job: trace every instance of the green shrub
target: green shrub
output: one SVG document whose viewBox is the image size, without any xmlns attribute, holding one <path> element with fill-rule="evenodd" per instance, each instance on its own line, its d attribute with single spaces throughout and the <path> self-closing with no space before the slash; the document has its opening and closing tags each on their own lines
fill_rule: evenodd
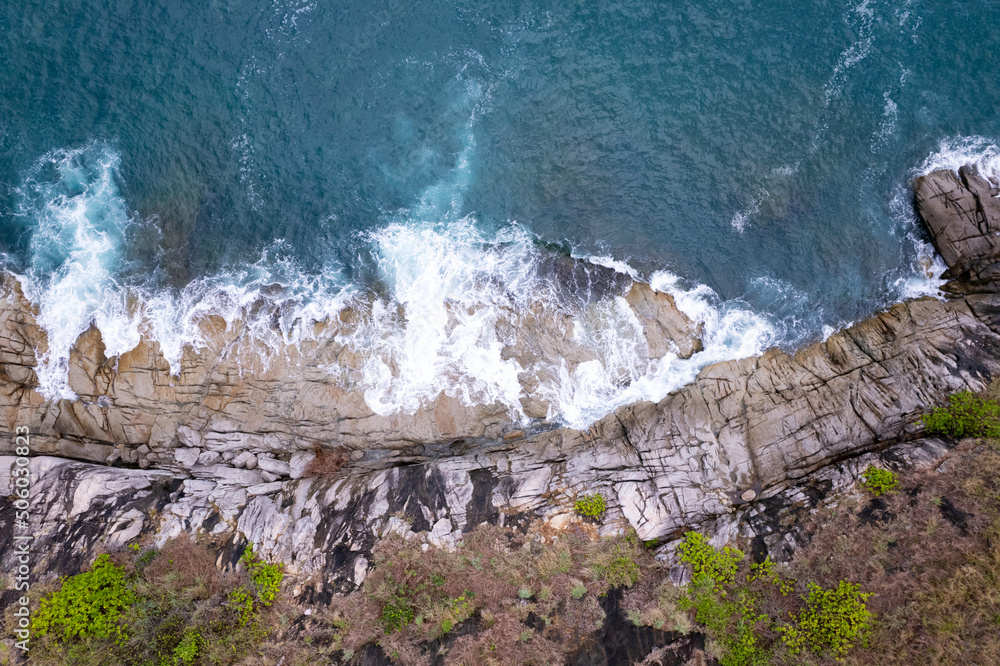
<svg viewBox="0 0 1000 666">
<path fill-rule="evenodd" d="M 862 474 L 862 482 L 866 489 L 876 497 L 881 496 L 895 489 L 898 485 L 898 479 L 896 474 L 891 471 L 873 466 L 869 466 Z"/>
<path fill-rule="evenodd" d="M 173 651 L 174 660 L 176 664 L 187 664 L 192 663 L 198 654 L 203 638 L 198 630 L 188 630 L 184 635 L 181 641 Z"/>
<path fill-rule="evenodd" d="M 94 562 L 91 570 L 62 580 L 61 588 L 41 600 L 40 606 L 32 621 L 32 625 L 37 638 L 53 633 L 61 640 L 114 637 L 124 641 L 125 633 L 121 622 L 123 613 L 138 600 L 126 583 L 126 574 L 124 568 L 114 564 L 108 555 L 102 554 Z"/>
<path fill-rule="evenodd" d="M 227 606 L 236 613 L 241 627 L 245 627 L 250 623 L 254 616 L 254 594 L 245 587 L 242 586 L 230 592 L 227 598 Z"/>
<path fill-rule="evenodd" d="M 744 559 L 744 553 L 737 549 L 727 546 L 720 550 L 715 549 L 701 533 L 691 531 L 686 533 L 677 551 L 680 560 L 692 566 L 692 582 L 697 585 L 710 581 L 713 585 L 717 587 L 725 583 L 733 583 L 736 574 L 738 563 Z"/>
<path fill-rule="evenodd" d="M 763 648 L 757 626 L 770 624 L 770 618 L 755 609 L 753 598 L 740 589 L 737 594 L 737 600 L 733 601 L 716 587 L 707 585 L 712 579 L 702 578 L 702 585 L 694 584 L 690 590 L 692 596 L 682 596 L 678 603 L 680 609 L 694 609 L 696 621 L 706 628 L 711 639 L 721 650 L 720 666 L 764 666 L 770 663 L 770 650 Z"/>
<path fill-rule="evenodd" d="M 587 590 L 585 586 L 581 584 L 576 584 L 571 589 L 571 595 L 573 599 L 581 599 L 586 594 Z"/>
<path fill-rule="evenodd" d="M 927 433 L 944 435 L 957 438 L 968 437 L 985 437 L 996 438 L 1000 437 L 1000 404 L 976 395 L 969 391 L 963 391 L 949 397 L 949 405 L 935 410 L 921 418 Z"/>
<path fill-rule="evenodd" d="M 397 595 L 392 597 L 383 605 L 379 619 L 382 626 L 386 633 L 390 633 L 400 631 L 414 619 L 414 610 L 409 601 L 402 597 Z"/>
<path fill-rule="evenodd" d="M 280 587 L 284 574 L 283 564 L 267 564 L 262 560 L 250 549 L 246 549 L 240 559 L 249 571 L 260 601 L 265 606 L 270 606 L 280 591 Z"/>
<path fill-rule="evenodd" d="M 807 648 L 819 654 L 829 651 L 837 659 L 841 659 L 857 640 L 864 640 L 870 631 L 873 616 L 867 609 L 866 600 L 872 595 L 860 592 L 858 585 L 841 581 L 836 589 L 826 590 L 814 583 L 808 584 L 809 593 L 806 599 L 806 607 L 800 611 L 795 625 L 781 627 L 777 630 L 782 633 L 782 639 L 791 654 L 795 655 Z"/>
<path fill-rule="evenodd" d="M 579 515 L 587 517 L 598 517 L 604 514 L 606 510 L 606 504 L 602 495 L 598 494 L 587 494 L 577 499 L 575 503 L 575 510 Z"/>
</svg>

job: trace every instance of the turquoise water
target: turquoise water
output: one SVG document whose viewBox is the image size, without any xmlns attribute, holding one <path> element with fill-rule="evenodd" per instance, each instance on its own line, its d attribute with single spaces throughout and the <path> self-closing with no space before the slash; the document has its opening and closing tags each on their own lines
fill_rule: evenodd
<svg viewBox="0 0 1000 666">
<path fill-rule="evenodd" d="M 220 308 L 233 317 L 267 285 L 279 284 L 300 318 L 334 313 L 347 294 L 371 289 L 388 300 L 422 307 L 406 289 L 441 273 L 441 265 L 481 267 L 479 252 L 510 252 L 528 265 L 550 252 L 597 258 L 703 299 L 697 309 L 721 320 L 738 309 L 743 319 L 723 345 L 732 355 L 812 339 L 904 296 L 933 291 L 933 267 L 909 206 L 908 180 L 919 170 L 961 154 L 990 163 L 1000 131 L 1000 1 L 732 2 L 503 3 L 344 2 L 85 3 L 18 0 L 0 9 L 0 251 L 43 309 L 43 324 L 66 345 L 93 320 L 120 351 L 134 343 L 143 316 L 180 339 L 200 314 Z M 144 314 L 114 309 L 115 296 L 132 290 L 152 304 Z"/>
</svg>

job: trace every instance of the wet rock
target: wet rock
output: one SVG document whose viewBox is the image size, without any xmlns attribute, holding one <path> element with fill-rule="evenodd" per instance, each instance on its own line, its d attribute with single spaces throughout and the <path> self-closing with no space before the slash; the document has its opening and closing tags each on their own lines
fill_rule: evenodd
<svg viewBox="0 0 1000 666">
<path fill-rule="evenodd" d="M 946 277 L 976 281 L 985 277 L 985 282 L 993 282 L 994 266 L 1000 256 L 1000 199 L 996 198 L 997 191 L 973 167 L 965 166 L 960 169 L 958 175 L 949 170 L 939 170 L 917 179 L 914 184 L 914 196 L 916 208 L 932 237 L 936 248 L 949 267 Z"/>
<path fill-rule="evenodd" d="M 681 358 L 688 358 L 694 353 L 702 350 L 701 332 L 692 321 L 677 308 L 673 298 L 668 294 L 654 290 L 646 283 L 634 282 L 624 298 L 643 325 L 643 334 L 646 340 L 651 358 L 660 358 L 669 352 L 675 353 Z"/>
</svg>

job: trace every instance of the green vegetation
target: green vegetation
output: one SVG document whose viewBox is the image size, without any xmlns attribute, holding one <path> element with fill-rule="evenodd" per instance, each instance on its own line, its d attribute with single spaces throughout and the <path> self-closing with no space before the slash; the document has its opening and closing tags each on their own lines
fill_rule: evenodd
<svg viewBox="0 0 1000 666">
<path fill-rule="evenodd" d="M 136 596 L 126 584 L 126 573 L 124 568 L 114 564 L 107 554 L 99 556 L 93 563 L 91 570 L 63 580 L 60 589 L 42 600 L 38 610 L 33 619 L 34 634 L 40 638 L 52 633 L 61 641 L 66 642 L 74 639 L 105 638 L 113 637 L 120 642 L 126 638 L 126 630 L 120 621 L 123 613 L 136 602 Z"/>
<path fill-rule="evenodd" d="M 280 592 L 280 588 L 284 575 L 284 569 L 283 564 L 268 564 L 262 560 L 250 549 L 246 549 L 241 557 L 241 561 L 249 572 L 259 601 L 263 606 L 270 606 Z"/>
<path fill-rule="evenodd" d="M 1000 405 L 994 400 L 974 394 L 968 390 L 949 396 L 949 405 L 935 409 L 921 419 L 928 433 L 945 435 L 953 438 L 978 437 L 1000 438 Z"/>
<path fill-rule="evenodd" d="M 691 565 L 693 582 L 696 586 L 708 582 L 715 586 L 733 582 L 739 562 L 745 558 L 743 552 L 737 549 L 726 546 L 722 550 L 717 550 L 709 544 L 705 535 L 697 532 L 687 532 L 677 550 L 678 557 L 683 562 Z"/>
<path fill-rule="evenodd" d="M 387 633 L 400 631 L 414 619 L 414 609 L 405 598 L 399 596 L 395 596 L 385 601 L 380 614 L 379 621 L 382 626 Z"/>
<path fill-rule="evenodd" d="M 32 663 L 55 664 L 146 666 L 208 665 L 222 666 L 239 662 L 268 636 L 273 620 L 267 609 L 278 599 L 283 573 L 282 566 L 266 564 L 249 549 L 242 556 L 243 573 L 223 573 L 216 568 L 213 554 L 207 548 L 180 539 L 167 545 L 161 553 L 132 544 L 121 553 L 97 556 L 90 570 L 62 580 L 57 588 L 43 595 L 33 619 Z"/>
<path fill-rule="evenodd" d="M 598 494 L 588 494 L 576 499 L 574 507 L 576 512 L 581 516 L 598 518 L 606 512 L 606 504 L 602 495 Z"/>
<path fill-rule="evenodd" d="M 879 497 L 894 490 L 898 485 L 898 479 L 896 474 L 891 471 L 873 466 L 869 466 L 862 474 L 862 482 L 866 489 L 875 497 Z"/>
<path fill-rule="evenodd" d="M 623 538 L 604 541 L 593 553 L 589 559 L 588 564 L 594 579 L 609 589 L 619 587 L 629 588 L 640 579 L 641 573 L 639 563 L 641 547 L 637 538 L 633 533 Z"/>
<path fill-rule="evenodd" d="M 811 581 L 806 585 L 807 594 L 797 599 L 792 593 L 799 584 L 769 559 L 747 566 L 742 551 L 728 546 L 715 549 L 702 533 L 688 532 L 676 549 L 679 560 L 692 568 L 692 582 L 684 588 L 671 592 L 669 587 L 661 585 L 652 602 L 629 610 L 629 616 L 638 623 L 663 628 L 669 622 L 674 630 L 685 630 L 683 618 L 678 617 L 678 611 L 694 613 L 693 621 L 709 636 L 709 649 L 722 666 L 764 666 L 777 663 L 801 663 L 797 657 L 805 648 L 820 657 L 828 653 L 839 660 L 871 629 L 872 616 L 864 603 L 870 595 L 861 593 L 857 585 L 842 580 L 830 591 Z"/>
<path fill-rule="evenodd" d="M 865 640 L 871 628 L 872 615 L 868 610 L 865 602 L 872 594 L 860 592 L 858 585 L 841 581 L 836 589 L 825 590 L 814 583 L 810 583 L 806 607 L 800 611 L 796 624 L 778 628 L 783 634 L 783 640 L 791 655 L 797 655 L 806 647 L 817 653 L 828 651 L 837 659 L 842 659 L 858 640 Z"/>
</svg>

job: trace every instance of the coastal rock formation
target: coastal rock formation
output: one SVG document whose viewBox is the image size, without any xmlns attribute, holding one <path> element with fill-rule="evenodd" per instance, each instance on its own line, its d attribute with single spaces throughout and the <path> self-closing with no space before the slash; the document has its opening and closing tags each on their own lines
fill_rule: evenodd
<svg viewBox="0 0 1000 666">
<path fill-rule="evenodd" d="M 964 165 L 956 174 L 949 170 L 940 170 L 920 178 L 915 188 L 915 203 L 918 214 L 923 219 L 936 247 L 950 269 L 944 277 L 971 282 L 990 282 L 999 269 L 996 264 L 1000 254 L 1000 191 L 972 167 Z"/>
<path fill-rule="evenodd" d="M 206 532 L 225 544 L 219 551 L 220 564 L 230 563 L 248 541 L 266 556 L 284 561 L 301 594 L 322 596 L 360 584 L 370 567 L 372 546 L 386 532 L 427 532 L 427 541 L 446 547 L 479 522 L 510 523 L 540 517 L 556 528 L 575 520 L 572 503 L 577 494 L 601 492 L 609 507 L 602 529 L 610 533 L 631 524 L 643 539 L 673 536 L 694 525 L 738 520 L 754 534 L 754 510 L 776 497 L 791 498 L 833 468 L 916 436 L 918 416 L 959 389 L 981 390 L 1000 370 L 1000 338 L 984 279 L 997 255 L 991 230 L 1000 228 L 1000 218 L 975 179 L 937 172 L 915 182 L 916 201 L 956 280 L 979 284 L 984 291 L 959 291 L 948 301 L 925 298 L 904 302 L 793 354 L 781 351 L 705 366 L 693 382 L 656 403 L 641 402 L 618 409 L 586 429 L 522 430 L 499 405 L 468 407 L 444 395 L 426 411 L 383 417 L 371 413 L 360 396 L 305 360 L 345 352 L 341 349 L 290 351 L 303 355 L 258 372 L 243 372 L 217 348 L 185 353 L 179 374 L 173 378 L 155 345 L 144 344 L 117 359 L 105 359 L 99 333 L 93 328 L 79 339 L 70 364 L 70 382 L 80 399 L 47 403 L 35 390 L 36 351 L 45 344 L 28 304 L 12 286 L 0 312 L 0 433 L 10 453 L 15 426 L 29 426 L 32 440 L 32 526 L 47 575 L 72 571 L 100 549 L 117 547 L 142 534 L 161 541 L 183 533 Z M 641 286 L 624 297 L 644 324 L 650 349 L 658 343 L 691 353 L 690 323 L 669 314 L 674 305 Z M 0 511 L 0 535 L 6 540 L 12 530 L 10 511 Z M 0 486 L 5 486 L 14 457 L 0 457 Z"/>
</svg>

